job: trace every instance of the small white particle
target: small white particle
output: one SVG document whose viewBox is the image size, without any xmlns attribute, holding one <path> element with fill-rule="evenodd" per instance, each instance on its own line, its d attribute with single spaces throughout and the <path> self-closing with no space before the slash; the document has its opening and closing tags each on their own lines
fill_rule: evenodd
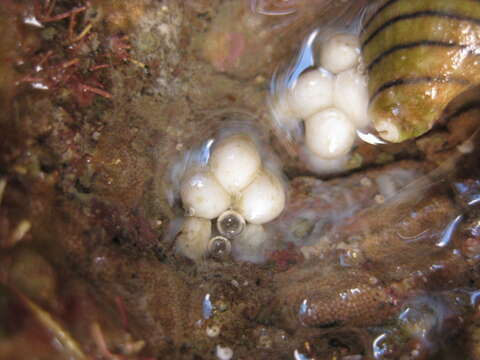
<svg viewBox="0 0 480 360">
<path fill-rule="evenodd" d="M 233 355 L 233 351 L 231 348 L 227 347 L 223 347 L 219 345 L 217 345 L 216 350 L 216 355 L 219 360 L 228 360 L 232 359 Z"/>
<path fill-rule="evenodd" d="M 295 350 L 294 353 L 294 360 L 312 360 L 309 358 L 305 355 L 301 353 L 297 350 Z"/>
<path fill-rule="evenodd" d="M 35 16 L 31 15 L 24 18 L 24 23 L 30 25 L 37 27 L 43 28 L 43 25 L 37 20 Z"/>
<path fill-rule="evenodd" d="M 470 140 L 468 140 L 464 142 L 457 146 L 457 150 L 461 153 L 464 154 L 468 154 L 473 152 L 474 150 L 474 145 L 472 141 Z"/>
<path fill-rule="evenodd" d="M 171 31 L 169 26 L 166 24 L 163 23 L 159 25 L 158 28 L 159 31 L 162 35 L 167 36 L 169 35 Z"/>
<path fill-rule="evenodd" d="M 261 75 L 259 75 L 255 78 L 254 82 L 255 80 L 255 83 L 260 84 L 264 83 L 265 82 L 265 78 Z"/>
<path fill-rule="evenodd" d="M 362 131 L 358 130 L 357 129 L 357 134 L 360 139 L 367 143 L 374 145 L 382 144 L 386 144 L 387 143 L 378 137 L 371 133 L 363 133 Z"/>
<path fill-rule="evenodd" d="M 363 356 L 361 355 L 350 355 L 342 357 L 342 360 L 362 360 L 363 358 Z"/>
<path fill-rule="evenodd" d="M 33 82 L 32 85 L 33 88 L 41 90 L 48 90 L 49 88 L 48 86 L 40 82 Z"/>
<path fill-rule="evenodd" d="M 217 337 L 220 333 L 220 327 L 216 325 L 211 325 L 213 326 L 209 326 L 206 328 L 206 332 L 207 336 L 213 338 L 213 337 Z"/>
<path fill-rule="evenodd" d="M 213 306 L 211 300 L 211 296 L 210 294 L 206 294 L 203 300 L 202 305 L 203 312 L 203 316 L 205 319 L 209 319 L 213 314 Z"/>
<path fill-rule="evenodd" d="M 370 187 L 372 185 L 372 181 L 367 177 L 363 177 L 360 181 L 360 184 L 365 187 Z"/>
<path fill-rule="evenodd" d="M 31 224 L 30 221 L 26 220 L 22 220 L 16 227 L 11 236 L 12 238 L 13 244 L 15 244 L 24 238 L 24 237 L 31 228 Z"/>
<path fill-rule="evenodd" d="M 374 197 L 374 201 L 378 204 L 383 204 L 385 201 L 385 197 L 382 195 L 378 194 Z"/>
</svg>

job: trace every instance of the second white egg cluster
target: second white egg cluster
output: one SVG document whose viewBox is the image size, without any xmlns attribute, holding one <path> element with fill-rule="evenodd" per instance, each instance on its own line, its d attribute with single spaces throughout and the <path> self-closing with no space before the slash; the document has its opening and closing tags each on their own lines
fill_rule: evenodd
<svg viewBox="0 0 480 360">
<path fill-rule="evenodd" d="M 355 35 L 346 33 L 336 33 L 324 39 L 321 43 L 320 53 L 316 62 L 318 67 L 303 72 L 286 92 L 280 98 L 283 122 L 288 122 L 287 127 L 303 120 L 305 125 L 305 143 L 308 149 L 318 158 L 326 160 L 334 160 L 345 156 L 350 152 L 356 139 L 356 130 L 367 128 L 369 121 L 367 114 L 368 102 L 367 79 L 362 73 L 361 66 L 359 40 Z"/>
<path fill-rule="evenodd" d="M 265 239 L 263 225 L 275 219 L 282 211 L 285 205 L 285 188 L 280 178 L 262 165 L 262 160 L 256 144 L 247 134 L 235 134 L 219 140 L 214 146 L 206 166 L 189 168 L 181 180 L 180 195 L 187 216 L 176 242 L 177 251 L 195 261 L 204 258 L 207 254 L 222 255 L 232 251 L 236 258 L 243 260 L 245 253 L 259 251 Z M 214 219 L 216 226 L 211 227 Z"/>
</svg>

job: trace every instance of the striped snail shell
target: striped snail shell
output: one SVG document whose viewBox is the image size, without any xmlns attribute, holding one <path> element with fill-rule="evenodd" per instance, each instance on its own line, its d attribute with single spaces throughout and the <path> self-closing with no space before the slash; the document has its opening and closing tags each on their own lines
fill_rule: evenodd
<svg viewBox="0 0 480 360">
<path fill-rule="evenodd" d="M 376 129 L 381 137 L 388 141 L 399 142 L 419 136 L 431 129 L 451 100 L 471 86 L 480 83 L 480 1 L 470 0 L 383 0 L 366 16 L 361 33 L 361 46 L 364 62 L 369 78 L 370 115 Z"/>
</svg>

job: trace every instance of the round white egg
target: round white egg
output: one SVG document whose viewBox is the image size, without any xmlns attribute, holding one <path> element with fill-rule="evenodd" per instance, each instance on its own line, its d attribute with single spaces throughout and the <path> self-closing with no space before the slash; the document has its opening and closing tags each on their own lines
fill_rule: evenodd
<svg viewBox="0 0 480 360">
<path fill-rule="evenodd" d="M 333 73 L 336 74 L 354 67 L 357 64 L 360 54 L 359 38 L 351 34 L 340 33 L 332 36 L 323 43 L 320 53 L 320 63 L 324 68 Z"/>
<path fill-rule="evenodd" d="M 264 170 L 254 179 L 252 183 L 243 190 L 237 204 L 238 211 L 244 217 L 246 221 L 255 224 L 264 224 L 274 219 L 283 211 L 285 204 L 285 191 L 282 182 L 276 176 L 269 172 Z"/>
<path fill-rule="evenodd" d="M 210 168 L 220 184 L 231 194 L 237 193 L 247 186 L 253 180 L 261 165 L 261 160 L 260 155 L 254 142 L 245 135 L 240 134 L 231 136 L 220 141 L 214 148 L 209 161 Z"/>
<path fill-rule="evenodd" d="M 341 111 L 335 108 L 329 108 L 316 114 L 305 121 L 305 141 L 308 148 L 314 153 L 320 157 L 326 159 L 333 159 L 341 157 L 349 152 L 354 144 L 356 127 L 351 120 Z"/>
<path fill-rule="evenodd" d="M 369 120 L 367 114 L 369 99 L 368 100 L 367 78 L 354 69 L 350 69 L 342 72 L 337 75 L 334 85 L 334 106 L 343 111 L 355 124 L 359 128 L 364 128 L 369 124 Z"/>
<path fill-rule="evenodd" d="M 177 236 L 175 245 L 176 247 L 176 251 L 182 255 L 192 260 L 197 261 L 201 260 L 202 258 L 206 256 L 211 234 L 211 221 L 206 219 L 195 217 L 187 217 L 182 226 L 180 234 Z"/>
<path fill-rule="evenodd" d="M 332 105 L 333 101 L 333 75 L 322 69 L 316 69 L 302 73 L 299 77 L 291 90 L 288 98 L 291 111 L 296 117 L 304 119 L 319 111 Z"/>
<path fill-rule="evenodd" d="M 303 146 L 300 152 L 300 159 L 306 163 L 308 169 L 320 175 L 327 175 L 340 173 L 347 170 L 350 157 L 348 154 L 334 159 L 325 159 L 320 157 L 311 151 L 307 146 Z"/>
<path fill-rule="evenodd" d="M 217 180 L 214 175 L 209 172 L 203 171 L 186 177 L 182 182 L 180 192 L 183 205 L 188 214 L 193 216 L 200 217 L 207 219 L 214 219 L 227 209 L 231 203 L 230 195 L 227 192 Z"/>
<path fill-rule="evenodd" d="M 214 238 L 210 239 L 207 249 L 209 254 L 209 256 L 214 257 L 212 258 L 223 259 L 230 255 L 231 249 L 231 241 L 227 238 L 223 236 L 215 236 Z"/>
<path fill-rule="evenodd" d="M 229 238 L 235 237 L 242 233 L 245 227 L 245 221 L 242 216 L 237 212 L 232 210 L 228 210 L 223 213 L 217 218 L 217 229 L 220 234 Z"/>
</svg>

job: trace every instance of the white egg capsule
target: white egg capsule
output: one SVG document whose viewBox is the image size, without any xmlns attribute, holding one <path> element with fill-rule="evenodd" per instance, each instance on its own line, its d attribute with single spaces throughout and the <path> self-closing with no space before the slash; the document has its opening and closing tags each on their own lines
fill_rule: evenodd
<svg viewBox="0 0 480 360">
<path fill-rule="evenodd" d="M 235 237 L 241 234 L 245 227 L 245 221 L 243 217 L 238 212 L 231 210 L 227 210 L 218 217 L 217 222 L 217 229 L 219 233 L 226 237 L 230 238 Z"/>
<path fill-rule="evenodd" d="M 268 171 L 264 170 L 253 180 L 253 182 L 243 190 L 237 204 L 237 211 L 243 216 L 247 222 L 254 224 L 264 224 L 274 219 L 283 211 L 285 204 L 285 190 L 281 181 L 274 175 Z"/>
<path fill-rule="evenodd" d="M 352 121 L 341 111 L 335 108 L 330 108 L 320 112 L 309 118 L 305 122 L 305 141 L 308 148 L 315 154 L 324 159 L 336 159 L 350 152 L 354 142 L 356 129 Z"/>
<path fill-rule="evenodd" d="M 348 162 L 350 158 L 349 154 L 333 159 L 325 159 L 320 157 L 314 153 L 305 145 L 301 150 L 300 155 L 300 159 L 305 162 L 310 170 L 320 175 L 327 175 L 340 173 L 344 171 L 348 168 Z"/>
<path fill-rule="evenodd" d="M 208 244 L 208 251 L 209 255 L 213 258 L 219 259 L 223 259 L 227 258 L 230 254 L 232 248 L 231 243 L 229 239 L 223 236 L 216 236 L 210 240 Z"/>
<path fill-rule="evenodd" d="M 336 74 L 354 67 L 358 62 L 360 54 L 359 38 L 351 34 L 340 33 L 332 36 L 326 40 L 322 46 L 320 53 L 320 63 L 324 68 L 333 73 Z"/>
<path fill-rule="evenodd" d="M 229 207 L 232 202 L 228 193 L 210 172 L 203 171 L 188 176 L 182 181 L 181 188 L 181 198 L 185 209 L 189 215 L 200 217 L 207 219 L 213 219 L 217 217 Z"/>
<path fill-rule="evenodd" d="M 254 178 L 261 165 L 261 158 L 256 146 L 253 141 L 249 139 L 246 135 L 241 134 L 231 136 L 220 141 L 214 148 L 209 163 L 211 170 L 221 185 L 231 194 L 237 193 L 247 186 Z"/>
<path fill-rule="evenodd" d="M 341 110 L 353 121 L 357 128 L 364 128 L 369 124 L 369 120 L 367 114 L 369 100 L 368 96 L 367 81 L 366 77 L 354 69 L 350 69 L 338 74 L 335 80 L 334 87 L 334 106 Z"/>
<path fill-rule="evenodd" d="M 245 230 L 233 243 L 232 254 L 235 259 L 241 261 L 245 261 L 255 263 L 261 263 L 265 261 L 267 249 L 270 245 L 268 241 L 268 235 L 262 225 L 248 224 L 245 229 Z"/>
<path fill-rule="evenodd" d="M 182 226 L 181 231 L 177 237 L 175 245 L 176 247 L 176 251 L 182 255 L 194 261 L 199 261 L 206 256 L 211 235 L 211 221 L 206 219 L 195 217 L 187 217 Z"/>
<path fill-rule="evenodd" d="M 292 89 L 290 91 L 288 99 L 292 113 L 299 118 L 304 119 L 319 111 L 332 105 L 333 101 L 333 76 L 323 69 L 316 69 L 305 72 L 300 75 Z"/>
</svg>

